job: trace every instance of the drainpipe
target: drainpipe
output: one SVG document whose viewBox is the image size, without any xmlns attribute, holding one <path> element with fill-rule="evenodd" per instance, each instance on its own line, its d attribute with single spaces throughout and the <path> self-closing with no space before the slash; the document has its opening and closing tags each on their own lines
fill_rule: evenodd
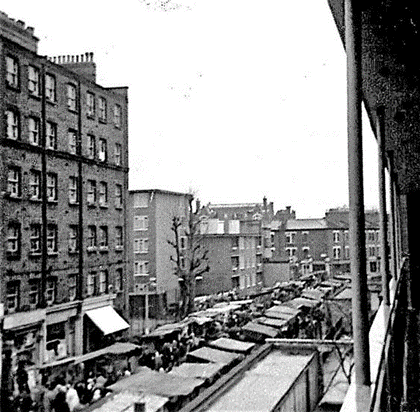
<svg viewBox="0 0 420 412">
<path fill-rule="evenodd" d="M 349 208 L 350 258 L 352 283 L 352 313 L 354 348 L 356 395 L 357 412 L 367 411 L 370 399 L 370 368 L 369 345 L 369 332 L 365 240 L 365 225 L 363 179 L 362 123 L 362 84 L 361 61 L 361 15 L 360 2 L 353 0 L 345 0 L 345 40 L 347 59 L 347 102 L 348 142 Z"/>
<path fill-rule="evenodd" d="M 389 280 L 388 242 L 387 235 L 387 219 L 386 198 L 385 175 L 385 145 L 384 122 L 384 110 L 381 106 L 377 111 L 376 132 L 378 143 L 378 168 L 379 198 L 380 220 L 380 238 L 381 250 L 380 257 L 381 263 L 382 293 L 383 303 L 388 306 L 390 305 Z"/>
</svg>

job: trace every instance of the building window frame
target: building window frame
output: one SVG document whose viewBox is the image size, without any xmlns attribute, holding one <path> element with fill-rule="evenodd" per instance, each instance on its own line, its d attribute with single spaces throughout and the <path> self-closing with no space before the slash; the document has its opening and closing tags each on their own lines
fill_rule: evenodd
<svg viewBox="0 0 420 412">
<path fill-rule="evenodd" d="M 46 303 L 49 305 L 55 304 L 54 303 L 56 299 L 57 279 L 54 277 L 50 277 L 48 278 L 47 279 L 45 293 Z"/>
<path fill-rule="evenodd" d="M 124 234 L 122 226 L 116 226 L 115 229 L 115 248 L 121 250 L 124 246 L 124 239 L 123 234 Z"/>
<path fill-rule="evenodd" d="M 6 305 L 7 313 L 13 313 L 17 311 L 18 311 L 20 304 L 20 281 L 16 280 L 11 281 L 7 282 L 6 287 Z"/>
<path fill-rule="evenodd" d="M 21 171 L 20 167 L 15 166 L 13 165 L 9 165 L 7 171 L 7 193 L 9 197 L 14 198 L 20 198 L 21 196 L 22 190 L 21 192 L 22 186 Z"/>
<path fill-rule="evenodd" d="M 122 113 L 122 109 L 121 105 L 117 104 L 115 104 L 114 107 L 114 114 L 113 118 L 114 122 L 114 126 L 117 128 L 121 128 Z"/>
<path fill-rule="evenodd" d="M 98 145 L 98 157 L 99 161 L 104 162 L 108 161 L 107 160 L 107 143 L 106 139 L 102 138 L 99 138 Z"/>
<path fill-rule="evenodd" d="M 68 110 L 76 112 L 77 110 L 77 90 L 75 85 L 71 83 L 67 83 L 67 106 Z"/>
<path fill-rule="evenodd" d="M 6 135 L 7 139 L 12 140 L 20 140 L 20 115 L 17 109 L 10 108 L 6 110 Z"/>
<path fill-rule="evenodd" d="M 57 148 L 57 124 L 53 122 L 47 120 L 46 125 L 46 147 L 47 149 L 56 150 Z"/>
<path fill-rule="evenodd" d="M 94 225 L 89 225 L 88 227 L 87 246 L 87 250 L 90 251 L 96 250 L 97 244 L 97 233 L 96 226 Z"/>
<path fill-rule="evenodd" d="M 30 200 L 37 200 L 35 201 L 41 200 L 41 171 L 32 169 L 30 172 L 29 186 L 30 188 Z"/>
<path fill-rule="evenodd" d="M 68 191 L 69 199 L 69 204 L 75 205 L 79 203 L 79 199 L 78 182 L 78 177 L 76 176 L 69 176 L 69 187 Z"/>
<path fill-rule="evenodd" d="M 120 209 L 123 207 L 123 196 L 122 185 L 118 184 L 116 184 L 115 187 L 115 208 Z"/>
<path fill-rule="evenodd" d="M 20 73 L 19 60 L 15 57 L 10 55 L 6 55 L 6 85 L 10 88 L 17 90 L 19 89 L 20 81 Z"/>
<path fill-rule="evenodd" d="M 285 233 L 286 239 L 286 244 L 293 244 L 295 243 L 296 233 L 297 232 L 292 232 L 290 231 Z"/>
<path fill-rule="evenodd" d="M 149 219 L 147 215 L 137 215 L 135 216 L 134 217 L 134 223 L 133 227 L 134 231 L 147 231 L 149 227 Z"/>
<path fill-rule="evenodd" d="M 91 179 L 87 180 L 87 205 L 89 206 L 93 206 L 96 204 L 97 196 L 97 188 L 96 181 Z"/>
<path fill-rule="evenodd" d="M 47 192 L 47 198 L 48 202 L 56 202 L 58 197 L 57 195 L 58 179 L 57 175 L 56 173 L 48 172 L 46 176 L 46 180 L 47 180 L 46 184 Z"/>
<path fill-rule="evenodd" d="M 107 101 L 104 97 L 100 96 L 98 102 L 99 120 L 100 122 L 105 123 L 107 122 Z"/>
<path fill-rule="evenodd" d="M 333 254 L 333 259 L 337 260 L 341 259 L 341 246 L 333 246 L 333 250 L 332 248 Z"/>
<path fill-rule="evenodd" d="M 105 182 L 101 181 L 100 183 L 99 181 L 99 190 L 98 203 L 100 207 L 104 207 L 104 208 L 108 207 L 108 187 L 107 182 Z"/>
<path fill-rule="evenodd" d="M 69 229 L 68 236 L 69 239 L 68 250 L 69 253 L 77 253 L 79 248 L 79 238 L 78 234 L 79 230 L 77 225 L 69 225 Z"/>
<path fill-rule="evenodd" d="M 15 222 L 10 222 L 8 226 L 7 245 L 7 254 L 10 256 L 16 257 L 20 255 L 21 243 L 21 227 L 19 223 Z"/>
<path fill-rule="evenodd" d="M 120 143 L 116 143 L 114 147 L 114 157 L 115 165 L 120 166 L 122 165 L 122 146 Z"/>
<path fill-rule="evenodd" d="M 30 255 L 33 256 L 40 255 L 42 251 L 41 248 L 41 239 L 42 235 L 41 230 L 42 226 L 38 223 L 32 223 L 30 226 Z"/>
<path fill-rule="evenodd" d="M 40 97 L 40 69 L 32 65 L 28 65 L 28 92 L 30 96 Z"/>
<path fill-rule="evenodd" d="M 31 115 L 28 119 L 29 138 L 29 142 L 33 145 L 35 146 L 39 146 L 40 144 L 40 122 L 39 118 L 32 116 Z"/>
<path fill-rule="evenodd" d="M 87 117 L 90 118 L 94 118 L 95 116 L 96 105 L 95 102 L 95 94 L 91 92 L 87 91 L 86 93 L 86 97 Z"/>
<path fill-rule="evenodd" d="M 54 75 L 47 73 L 45 76 L 45 90 L 46 100 L 51 103 L 55 103 L 56 101 L 57 96 L 56 91 L 56 79 Z"/>
<path fill-rule="evenodd" d="M 108 250 L 109 240 L 108 226 L 102 225 L 104 226 L 99 226 L 99 249 L 102 250 Z"/>
<path fill-rule="evenodd" d="M 87 145 L 88 149 L 88 157 L 91 159 L 95 159 L 96 155 L 96 139 L 94 135 L 93 134 L 89 134 L 87 135 L 88 143 Z"/>
<path fill-rule="evenodd" d="M 56 224 L 51 223 L 47 225 L 47 251 L 48 255 L 54 255 L 58 253 L 58 228 Z"/>
</svg>

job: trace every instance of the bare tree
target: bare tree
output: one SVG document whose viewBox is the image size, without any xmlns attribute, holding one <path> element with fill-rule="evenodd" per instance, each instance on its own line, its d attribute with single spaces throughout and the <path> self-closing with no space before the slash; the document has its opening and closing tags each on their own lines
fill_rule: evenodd
<svg viewBox="0 0 420 412">
<path fill-rule="evenodd" d="M 174 255 L 170 255 L 170 259 L 174 264 L 174 275 L 178 277 L 180 289 L 179 315 L 181 319 L 191 313 L 195 310 L 194 300 L 196 295 L 196 280 L 209 270 L 208 259 L 208 250 L 203 247 L 200 231 L 200 227 L 199 210 L 193 211 L 193 202 L 194 198 L 191 194 L 188 198 L 188 214 L 185 223 L 183 218 L 179 216 L 173 216 L 171 229 L 174 236 L 174 240 L 167 240 L 174 250 Z"/>
</svg>

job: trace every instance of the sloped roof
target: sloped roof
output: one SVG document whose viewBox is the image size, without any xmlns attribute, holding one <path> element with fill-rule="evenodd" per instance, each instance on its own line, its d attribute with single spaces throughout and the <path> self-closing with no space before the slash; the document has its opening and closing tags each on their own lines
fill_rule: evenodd
<svg viewBox="0 0 420 412">
<path fill-rule="evenodd" d="M 287 221 L 286 224 L 286 230 L 304 230 L 325 229 L 327 228 L 327 224 L 325 220 L 326 219 L 320 218 L 318 219 L 292 219 Z"/>
</svg>

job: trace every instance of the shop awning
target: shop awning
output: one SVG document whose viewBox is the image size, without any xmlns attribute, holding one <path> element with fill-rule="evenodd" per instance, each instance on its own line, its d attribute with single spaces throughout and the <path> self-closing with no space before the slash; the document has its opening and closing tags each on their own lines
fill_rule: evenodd
<svg viewBox="0 0 420 412">
<path fill-rule="evenodd" d="M 90 310 L 85 313 L 101 331 L 106 335 L 129 328 L 129 324 L 110 306 L 105 306 L 103 307 Z"/>
</svg>

